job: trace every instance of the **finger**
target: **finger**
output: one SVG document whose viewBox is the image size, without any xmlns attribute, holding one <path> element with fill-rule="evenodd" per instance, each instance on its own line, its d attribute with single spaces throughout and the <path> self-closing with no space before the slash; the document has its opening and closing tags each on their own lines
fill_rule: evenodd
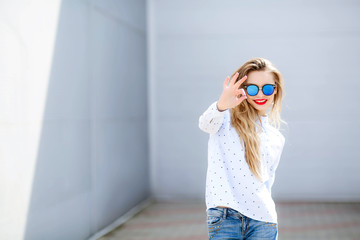
<svg viewBox="0 0 360 240">
<path fill-rule="evenodd" d="M 237 98 L 237 104 L 240 104 L 243 100 L 247 99 L 246 95 L 244 95 L 239 98 Z"/>
<path fill-rule="evenodd" d="M 242 84 L 245 80 L 246 82 L 247 76 L 246 74 L 244 77 L 239 80 L 236 84 L 236 87 L 240 87 L 241 83 Z"/>
<path fill-rule="evenodd" d="M 234 85 L 235 83 L 235 81 L 238 77 L 239 73 L 237 71 L 231 80 L 230 85 Z"/>
<path fill-rule="evenodd" d="M 242 90 L 242 95 L 246 97 L 244 98 L 247 98 L 247 96 L 244 89 L 243 88 L 239 89 Z"/>
<path fill-rule="evenodd" d="M 228 84 L 230 78 L 228 75 L 226 79 L 225 79 L 223 87 L 226 88 Z"/>
<path fill-rule="evenodd" d="M 241 89 L 237 89 L 236 92 L 237 97 L 239 95 L 246 96 L 246 93 L 244 89 L 242 87 Z"/>
<path fill-rule="evenodd" d="M 236 89 L 235 95 L 239 97 L 244 95 L 242 91 L 240 90 L 242 89 L 238 89 L 237 91 Z"/>
</svg>

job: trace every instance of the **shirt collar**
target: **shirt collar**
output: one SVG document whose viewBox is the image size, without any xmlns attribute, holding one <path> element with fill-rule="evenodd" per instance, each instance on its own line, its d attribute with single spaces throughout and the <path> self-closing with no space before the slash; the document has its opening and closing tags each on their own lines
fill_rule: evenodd
<svg viewBox="0 0 360 240">
<path fill-rule="evenodd" d="M 268 123 L 268 119 L 269 117 L 267 113 L 266 115 L 262 116 L 264 115 L 260 115 L 260 116 L 262 123 Z M 259 120 L 256 121 L 259 122 Z"/>
</svg>

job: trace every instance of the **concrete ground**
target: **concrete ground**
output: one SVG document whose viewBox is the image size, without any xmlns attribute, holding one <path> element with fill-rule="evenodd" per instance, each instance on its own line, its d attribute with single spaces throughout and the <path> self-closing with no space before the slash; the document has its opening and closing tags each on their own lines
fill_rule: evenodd
<svg viewBox="0 0 360 240">
<path fill-rule="evenodd" d="M 279 240 L 303 240 L 307 239 L 316 240 L 360 240 L 360 203 L 314 203 L 292 202 L 276 202 L 276 206 L 278 214 L 279 231 Z M 110 233 L 99 239 L 102 240 L 201 240 L 208 239 L 206 219 L 206 205 L 202 202 L 155 202 L 128 221 Z"/>
</svg>

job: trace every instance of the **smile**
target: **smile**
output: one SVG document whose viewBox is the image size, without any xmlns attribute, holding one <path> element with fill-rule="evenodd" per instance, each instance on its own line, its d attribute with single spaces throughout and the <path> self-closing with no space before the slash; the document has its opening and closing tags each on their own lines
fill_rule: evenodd
<svg viewBox="0 0 360 240">
<path fill-rule="evenodd" d="M 263 105 L 268 101 L 265 99 L 258 99 L 253 101 L 255 102 L 255 103 L 259 105 Z"/>
</svg>

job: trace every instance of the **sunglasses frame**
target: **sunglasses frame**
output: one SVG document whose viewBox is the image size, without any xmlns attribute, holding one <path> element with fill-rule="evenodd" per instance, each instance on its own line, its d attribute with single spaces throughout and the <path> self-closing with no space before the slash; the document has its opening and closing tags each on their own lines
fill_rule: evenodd
<svg viewBox="0 0 360 240">
<path fill-rule="evenodd" d="M 264 95 L 268 96 L 272 96 L 270 95 L 274 94 L 275 88 L 276 88 L 276 84 L 266 84 L 261 87 L 257 86 L 259 85 L 253 84 L 247 84 L 249 85 L 245 85 L 244 88 L 245 88 L 248 95 L 252 96 L 256 96 L 259 92 L 260 90 L 262 91 Z M 263 89 L 264 86 L 268 86 L 266 85 L 270 85 L 274 87 L 274 88 L 273 92 L 269 95 L 265 94 L 262 89 Z M 256 94 L 255 95 L 251 95 L 247 92 L 247 88 L 248 86 L 252 86 L 252 85 L 257 87 L 257 89 L 258 89 Z"/>
</svg>

